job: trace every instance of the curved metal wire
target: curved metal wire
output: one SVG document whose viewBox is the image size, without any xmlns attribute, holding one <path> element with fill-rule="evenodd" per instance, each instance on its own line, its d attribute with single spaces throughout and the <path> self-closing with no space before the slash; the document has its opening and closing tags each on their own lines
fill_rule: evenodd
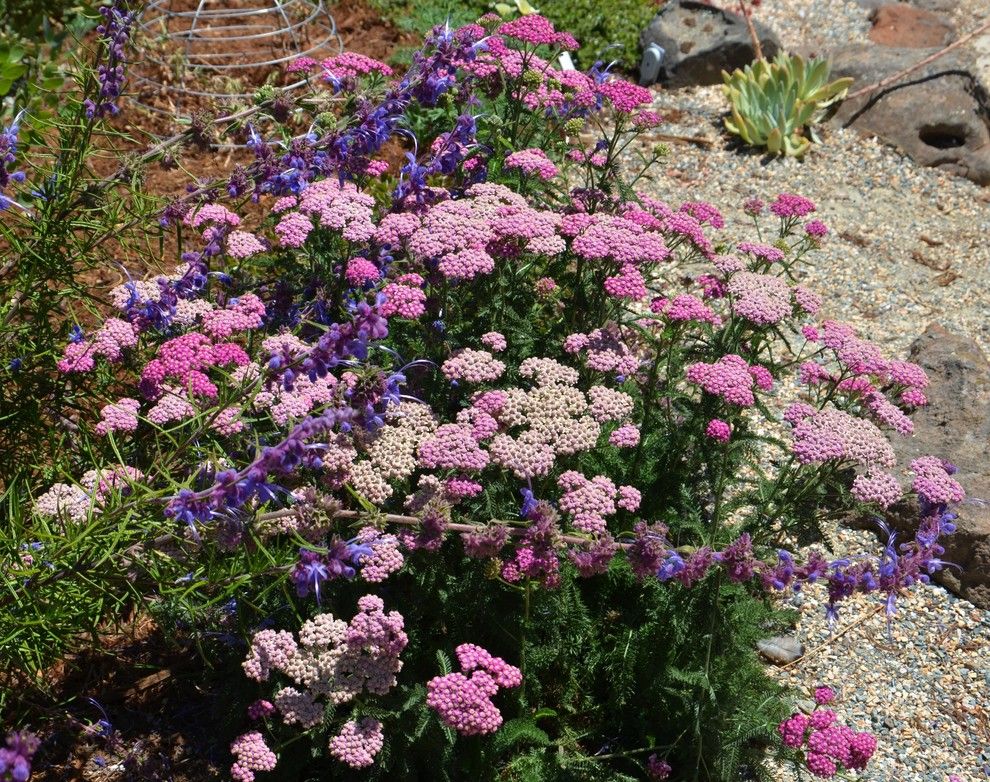
<svg viewBox="0 0 990 782">
<path fill-rule="evenodd" d="M 203 99 L 247 99 L 254 93 L 237 91 L 240 87 L 232 86 L 230 92 L 210 88 L 217 77 L 257 87 L 257 70 L 276 67 L 302 56 L 318 58 L 339 54 L 344 48 L 335 21 L 322 0 L 246 0 L 235 5 L 231 0 L 195 0 L 185 8 L 177 8 L 177 0 L 150 0 L 139 15 L 138 24 L 146 39 L 155 43 L 142 53 L 142 59 L 130 69 L 139 94 L 133 100 L 152 112 L 188 118 L 190 106 Z M 167 109 L 148 99 L 155 94 L 167 97 L 173 108 Z M 285 87 L 294 90 L 307 82 L 303 78 Z M 164 81 L 160 74 L 173 74 L 174 80 Z"/>
</svg>

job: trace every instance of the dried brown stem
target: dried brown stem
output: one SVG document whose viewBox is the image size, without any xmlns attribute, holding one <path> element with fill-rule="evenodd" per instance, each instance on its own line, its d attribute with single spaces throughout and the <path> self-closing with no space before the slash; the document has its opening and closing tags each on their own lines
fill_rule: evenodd
<svg viewBox="0 0 990 782">
<path fill-rule="evenodd" d="M 365 518 L 369 520 L 382 519 L 389 523 L 407 526 L 418 526 L 422 524 L 422 520 L 418 517 L 393 514 L 373 514 L 352 510 L 341 510 L 334 513 L 335 518 L 348 519 L 360 519 Z M 481 524 L 447 523 L 446 528 L 450 532 L 466 533 L 479 532 L 486 526 Z M 266 521 L 289 517 L 295 515 L 297 511 L 293 507 L 262 514 L 257 517 L 258 521 Z M 512 526 L 513 522 L 492 519 L 490 523 L 505 526 L 510 536 L 519 537 L 525 534 L 527 527 Z M 593 542 L 588 538 L 570 535 L 562 535 L 560 539 L 566 543 L 581 545 Z M 628 549 L 630 544 L 618 543 L 619 548 Z"/>
<path fill-rule="evenodd" d="M 990 29 L 990 18 L 976 29 L 940 50 L 910 66 L 877 82 L 860 89 L 848 95 L 845 100 L 850 100 L 867 94 L 875 90 L 883 89 L 916 70 L 938 59 Z"/>
<path fill-rule="evenodd" d="M 757 60 L 761 60 L 765 59 L 760 41 L 751 17 L 751 8 L 747 7 L 746 0 L 739 0 L 739 5 L 740 11 L 746 23 L 749 34 L 753 45 Z"/>
</svg>

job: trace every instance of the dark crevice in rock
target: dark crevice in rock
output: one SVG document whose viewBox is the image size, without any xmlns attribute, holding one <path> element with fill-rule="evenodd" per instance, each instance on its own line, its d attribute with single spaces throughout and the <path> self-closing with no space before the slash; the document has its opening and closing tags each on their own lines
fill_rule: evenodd
<svg viewBox="0 0 990 782">
<path fill-rule="evenodd" d="M 939 149 L 950 149 L 964 146 L 966 142 L 966 127 L 954 125 L 936 125 L 934 126 L 925 126 L 919 130 L 919 139 L 926 145 Z"/>
</svg>

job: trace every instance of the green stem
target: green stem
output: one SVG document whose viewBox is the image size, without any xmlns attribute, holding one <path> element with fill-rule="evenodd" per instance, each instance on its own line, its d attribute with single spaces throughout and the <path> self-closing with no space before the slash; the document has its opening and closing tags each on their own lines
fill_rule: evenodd
<svg viewBox="0 0 990 782">
<path fill-rule="evenodd" d="M 532 584 L 531 579 L 527 577 L 525 582 L 524 595 L 524 606 L 520 637 L 520 669 L 522 673 L 522 682 L 520 692 L 520 702 L 526 703 L 526 684 L 527 680 L 526 657 L 526 652 L 530 619 L 530 615 Z"/>
</svg>

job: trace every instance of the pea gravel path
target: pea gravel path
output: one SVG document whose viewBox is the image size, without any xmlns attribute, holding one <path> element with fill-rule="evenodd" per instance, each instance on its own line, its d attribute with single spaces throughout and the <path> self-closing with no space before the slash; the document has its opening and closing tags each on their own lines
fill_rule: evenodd
<svg viewBox="0 0 990 782">
<path fill-rule="evenodd" d="M 726 216 L 727 228 L 719 233 L 732 242 L 754 237 L 741 203 L 753 196 L 769 200 L 782 191 L 812 197 L 831 233 L 803 273 L 803 283 L 824 295 L 823 315 L 848 322 L 899 357 L 932 320 L 974 339 L 990 354 L 990 190 L 932 169 L 922 169 L 890 147 L 850 131 L 825 127 L 822 141 L 802 160 L 772 160 L 736 146 L 722 129 L 724 103 L 718 86 L 671 91 L 656 90 L 654 108 L 668 119 L 657 133 L 701 139 L 699 144 L 672 142 L 669 159 L 642 188 L 667 201 L 706 200 L 716 204 Z M 795 599 L 803 611 L 796 633 L 809 654 L 787 669 L 770 668 L 776 678 L 804 693 L 821 683 L 835 684 L 841 695 L 836 709 L 851 726 L 876 732 L 880 749 L 862 779 L 877 782 L 948 782 L 950 773 L 967 782 L 990 780 L 990 615 L 934 585 L 916 588 L 900 602 L 890 632 L 876 599 L 856 598 L 846 602 L 838 623 L 831 629 L 824 616 L 825 591 L 816 586 Z M 821 47 L 867 40 L 867 11 L 853 0 L 771 0 L 761 5 L 756 16 L 776 30 L 786 47 Z M 963 33 L 990 14 L 986 0 L 959 0 L 950 16 Z M 842 530 L 838 544 L 854 552 L 877 543 L 871 535 Z M 782 782 L 796 779 L 787 769 L 779 770 Z M 644 148 L 662 139 L 645 139 Z"/>
</svg>

